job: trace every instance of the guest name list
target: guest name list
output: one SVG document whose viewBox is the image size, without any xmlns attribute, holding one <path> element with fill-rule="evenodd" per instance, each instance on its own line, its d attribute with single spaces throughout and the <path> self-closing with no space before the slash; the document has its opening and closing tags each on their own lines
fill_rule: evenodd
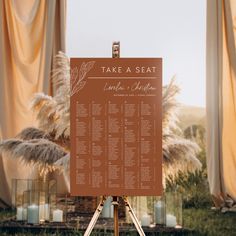
<svg viewBox="0 0 236 236">
<path fill-rule="evenodd" d="M 104 195 L 119 196 L 123 195 L 136 196 L 160 195 L 162 191 L 162 105 L 162 60 L 158 58 L 71 58 L 71 169 L 71 195 L 92 196 Z"/>
</svg>

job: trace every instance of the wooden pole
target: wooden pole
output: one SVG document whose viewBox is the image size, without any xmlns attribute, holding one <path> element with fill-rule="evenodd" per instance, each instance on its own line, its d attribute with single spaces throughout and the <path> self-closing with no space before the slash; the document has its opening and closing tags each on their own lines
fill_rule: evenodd
<svg viewBox="0 0 236 236">
<path fill-rule="evenodd" d="M 119 236 L 119 229 L 118 212 L 119 200 L 117 196 L 113 196 L 114 215 L 114 236 Z M 119 58 L 120 56 L 120 42 L 113 42 L 112 49 L 112 57 L 115 58 Z"/>
<path fill-rule="evenodd" d="M 118 198 L 117 196 L 113 196 L 113 203 L 112 201 L 114 208 L 114 236 L 119 236 L 119 227 L 118 212 L 118 204 L 119 206 Z"/>
<path fill-rule="evenodd" d="M 112 58 L 120 58 L 120 42 L 113 42 L 112 49 Z"/>
</svg>

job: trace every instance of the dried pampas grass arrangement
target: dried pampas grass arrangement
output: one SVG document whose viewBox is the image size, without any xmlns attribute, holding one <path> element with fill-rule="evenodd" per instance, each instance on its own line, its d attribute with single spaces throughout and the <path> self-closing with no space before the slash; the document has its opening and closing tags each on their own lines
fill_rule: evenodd
<svg viewBox="0 0 236 236">
<path fill-rule="evenodd" d="M 9 139 L 4 141 L 0 143 L 0 153 L 4 154 L 5 153 L 12 158 L 18 158 L 27 165 L 37 166 L 39 170 L 39 174 L 44 177 L 46 176 L 48 172 L 51 172 L 57 169 L 57 168 L 54 164 L 56 161 L 64 157 L 66 154 L 62 147 L 48 140 L 44 139 L 39 139 L 34 139 L 26 140 L 18 139 Z"/>
<path fill-rule="evenodd" d="M 41 130 L 38 129 L 34 127 L 28 127 L 30 128 L 26 128 L 21 131 L 21 132 L 15 137 L 23 140 L 38 139 L 49 139 L 49 140 L 51 139 L 50 135 Z"/>
<path fill-rule="evenodd" d="M 53 165 L 55 162 L 66 155 L 66 152 L 58 145 L 48 140 L 44 139 L 21 140 L 19 139 L 9 139 L 0 143 L 0 152 L 5 153 L 3 152 L 10 154 L 12 158 L 21 158 L 24 163 L 29 164 L 39 164 L 37 163 L 44 164 Z"/>
<path fill-rule="evenodd" d="M 198 160 L 197 155 L 201 148 L 194 142 L 190 140 L 186 139 L 181 136 L 182 132 L 178 125 L 178 121 L 177 112 L 178 104 L 176 100 L 176 96 L 180 91 L 179 87 L 175 83 L 175 76 L 168 85 L 163 87 L 162 101 L 163 115 L 162 121 L 163 139 L 163 151 L 164 169 L 163 167 L 165 177 L 171 175 L 174 177 L 179 170 L 185 172 L 189 171 L 193 172 L 202 168 L 202 163 Z"/>
<path fill-rule="evenodd" d="M 52 72 L 52 78 L 54 86 L 56 90 L 55 96 L 51 97 L 42 93 L 36 93 L 32 101 L 31 106 L 34 111 L 37 115 L 37 119 L 39 123 L 39 128 L 49 134 L 53 135 L 56 140 L 64 139 L 69 140 L 70 134 L 70 65 L 69 60 L 64 53 L 60 52 L 55 58 L 54 66 L 55 68 Z M 64 142 L 68 144 L 68 141 Z"/>
</svg>

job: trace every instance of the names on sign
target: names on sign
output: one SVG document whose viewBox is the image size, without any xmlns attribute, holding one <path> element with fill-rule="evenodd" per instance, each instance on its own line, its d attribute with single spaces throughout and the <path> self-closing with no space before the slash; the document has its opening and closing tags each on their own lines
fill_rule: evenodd
<svg viewBox="0 0 236 236">
<path fill-rule="evenodd" d="M 123 195 L 136 196 L 160 195 L 162 191 L 162 111 L 162 61 L 158 58 L 71 58 L 71 170 L 71 191 L 72 195 L 94 196 L 103 195 L 119 196 Z"/>
</svg>

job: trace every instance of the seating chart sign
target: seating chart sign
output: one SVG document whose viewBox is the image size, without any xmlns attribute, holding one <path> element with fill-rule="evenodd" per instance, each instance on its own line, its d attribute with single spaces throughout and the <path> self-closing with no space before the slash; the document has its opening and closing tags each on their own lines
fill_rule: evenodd
<svg viewBox="0 0 236 236">
<path fill-rule="evenodd" d="M 149 196 L 162 194 L 162 59 L 158 58 L 71 58 L 71 98 L 70 102 L 71 110 L 71 162 L 70 166 L 71 190 L 71 195 L 82 196 L 97 196 L 101 195 L 118 196 Z"/>
</svg>

